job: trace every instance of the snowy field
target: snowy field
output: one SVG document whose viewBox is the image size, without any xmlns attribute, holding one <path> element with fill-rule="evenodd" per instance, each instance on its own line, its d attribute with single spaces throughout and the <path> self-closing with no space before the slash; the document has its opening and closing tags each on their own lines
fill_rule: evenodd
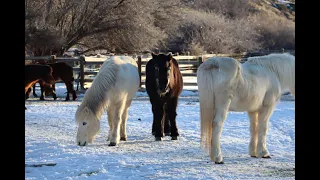
<svg viewBox="0 0 320 180">
<path fill-rule="evenodd" d="M 249 121 L 246 112 L 229 112 L 225 122 L 221 138 L 221 147 L 225 164 L 215 164 L 211 162 L 208 154 L 200 148 L 200 127 L 198 93 L 191 91 L 184 91 L 181 96 L 177 110 L 177 122 L 180 135 L 177 141 L 171 141 L 169 137 L 165 137 L 164 141 L 156 142 L 151 134 L 152 117 L 151 106 L 145 92 L 138 92 L 129 110 L 129 116 L 127 126 L 128 140 L 114 147 L 109 147 L 106 138 L 109 129 L 106 112 L 102 117 L 101 128 L 94 143 L 84 147 L 77 146 L 75 142 L 77 128 L 74 118 L 75 111 L 83 98 L 83 94 L 79 96 L 79 100 L 66 102 L 64 100 L 66 90 L 64 84 L 57 84 L 58 99 L 54 102 L 51 97 L 46 97 L 46 101 L 40 101 L 32 96 L 26 101 L 25 122 L 25 179 L 53 179 L 102 179 L 119 180 L 128 179 L 132 180 L 157 179 L 186 179 L 190 180 L 201 179 L 211 179 L 215 180 L 226 179 L 255 179 L 259 180 L 266 179 L 295 179 L 295 102 L 290 95 L 284 96 L 271 117 L 267 137 L 267 146 L 271 155 L 271 159 L 252 158 L 248 155 L 249 133 Z"/>
</svg>

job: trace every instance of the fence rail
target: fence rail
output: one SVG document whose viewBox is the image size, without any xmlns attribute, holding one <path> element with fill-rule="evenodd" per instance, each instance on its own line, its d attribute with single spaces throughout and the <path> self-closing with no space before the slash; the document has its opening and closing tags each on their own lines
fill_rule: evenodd
<svg viewBox="0 0 320 180">
<path fill-rule="evenodd" d="M 70 64 L 73 68 L 75 77 L 75 81 L 77 84 L 77 91 L 80 83 L 80 89 L 85 91 L 85 83 L 91 83 L 98 72 L 100 67 L 107 58 L 107 57 L 102 58 L 86 57 L 82 56 L 74 57 L 67 57 L 45 56 L 40 57 L 25 57 L 25 61 L 38 61 L 43 60 L 47 62 L 65 62 Z M 238 60 L 243 63 L 248 57 L 253 56 L 264 55 L 272 52 L 270 51 L 263 51 L 265 52 L 255 53 L 229 54 L 208 54 L 200 56 L 174 56 L 180 66 L 180 70 L 184 78 L 192 77 L 196 77 L 196 72 L 199 65 L 203 62 L 210 57 L 217 56 L 225 56 L 232 57 Z M 145 80 L 145 67 L 147 63 L 150 58 L 143 58 L 139 56 L 135 59 L 137 59 L 138 69 L 140 77 L 140 88 L 145 85 L 144 78 Z M 197 82 L 189 82 L 184 80 L 184 87 L 189 86 L 197 86 Z M 294 54 L 294 51 L 289 51 L 289 53 Z"/>
</svg>

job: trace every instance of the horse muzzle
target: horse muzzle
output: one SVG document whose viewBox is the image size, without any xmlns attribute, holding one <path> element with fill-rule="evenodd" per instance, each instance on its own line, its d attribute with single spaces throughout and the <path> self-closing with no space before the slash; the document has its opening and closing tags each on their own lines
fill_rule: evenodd
<svg viewBox="0 0 320 180">
<path fill-rule="evenodd" d="M 159 88 L 157 92 L 160 97 L 164 97 L 170 90 L 169 86 L 168 86 L 163 90 L 159 90 Z"/>
<path fill-rule="evenodd" d="M 87 141 L 84 141 L 83 143 L 79 141 L 78 140 L 78 145 L 81 146 L 86 146 L 88 144 Z"/>
</svg>

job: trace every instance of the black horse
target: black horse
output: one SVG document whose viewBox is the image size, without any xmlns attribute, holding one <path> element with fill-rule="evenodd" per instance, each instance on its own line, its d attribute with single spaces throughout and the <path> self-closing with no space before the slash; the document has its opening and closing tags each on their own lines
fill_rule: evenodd
<svg viewBox="0 0 320 180">
<path fill-rule="evenodd" d="M 153 118 L 152 133 L 155 137 L 155 141 L 161 141 L 164 136 L 164 132 L 166 135 L 170 135 L 172 140 L 177 140 L 177 136 L 179 136 L 178 129 L 176 123 L 176 111 L 178 100 L 183 88 L 183 81 L 182 77 L 177 61 L 173 58 L 171 54 L 168 55 L 164 54 L 159 54 L 157 55 L 152 53 L 152 59 L 147 62 L 146 69 L 146 90 L 150 101 L 152 105 Z"/>
<path fill-rule="evenodd" d="M 46 64 L 49 65 L 52 69 L 53 70 L 52 74 L 56 82 L 57 81 L 61 80 L 65 83 L 67 91 L 67 95 L 65 100 L 68 101 L 70 100 L 70 94 L 72 94 L 73 101 L 77 99 L 77 96 L 73 86 L 74 79 L 73 74 L 73 67 L 64 62 L 58 62 L 56 63 L 50 63 Z M 40 100 L 45 100 L 44 97 L 46 93 L 48 94 L 51 93 L 55 101 L 57 98 L 55 90 L 55 83 L 51 86 L 48 85 L 45 81 L 39 80 L 38 83 L 40 84 L 41 92 Z M 33 86 L 33 96 L 37 98 L 37 95 L 35 91 L 35 83 Z M 30 93 L 31 93 L 31 88 L 27 91 L 26 95 L 26 99 L 28 98 Z"/>
<path fill-rule="evenodd" d="M 41 80 L 46 83 L 51 85 L 54 84 L 55 80 L 52 74 L 53 72 L 52 68 L 51 67 L 47 65 L 42 65 L 38 64 L 36 65 L 25 65 L 25 94 L 27 93 L 28 89 L 32 87 L 34 84 L 40 80 Z M 26 106 L 25 109 L 27 109 Z"/>
</svg>

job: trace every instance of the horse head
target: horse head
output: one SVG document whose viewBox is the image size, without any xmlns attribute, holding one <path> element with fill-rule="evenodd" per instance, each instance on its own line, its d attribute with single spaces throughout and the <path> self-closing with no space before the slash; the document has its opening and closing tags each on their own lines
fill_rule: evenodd
<svg viewBox="0 0 320 180">
<path fill-rule="evenodd" d="M 52 74 L 53 70 L 52 69 L 49 65 L 42 65 L 44 66 L 46 70 L 45 69 L 44 74 L 41 79 L 46 83 L 51 85 L 55 83 L 55 80 Z"/>
<path fill-rule="evenodd" d="M 172 54 L 167 54 L 169 55 L 163 54 L 153 54 L 152 52 L 152 57 L 154 64 L 154 74 L 156 82 L 157 92 L 160 96 L 161 97 L 166 95 L 170 90 L 170 74 L 171 66 Z"/>
<path fill-rule="evenodd" d="M 100 121 L 91 110 L 87 107 L 79 106 L 76 113 L 76 121 L 78 125 L 78 128 L 76 140 L 77 145 L 82 146 L 84 146 L 88 144 L 88 143 L 92 143 L 94 139 L 100 128 Z"/>
</svg>

